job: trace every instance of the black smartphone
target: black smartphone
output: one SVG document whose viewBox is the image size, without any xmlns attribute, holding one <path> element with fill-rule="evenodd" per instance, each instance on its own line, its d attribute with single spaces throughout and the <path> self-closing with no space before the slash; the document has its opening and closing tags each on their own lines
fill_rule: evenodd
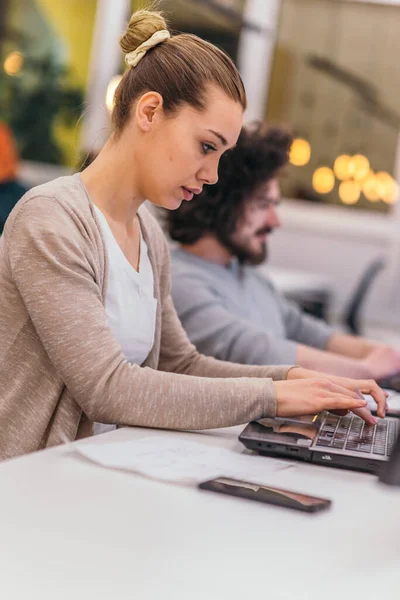
<svg viewBox="0 0 400 600">
<path fill-rule="evenodd" d="M 263 485 L 221 477 L 215 479 L 206 481 L 199 484 L 199 488 L 215 492 L 285 507 L 307 512 L 315 512 L 327 509 L 332 505 L 331 500 L 316 497 L 274 487 Z"/>
</svg>

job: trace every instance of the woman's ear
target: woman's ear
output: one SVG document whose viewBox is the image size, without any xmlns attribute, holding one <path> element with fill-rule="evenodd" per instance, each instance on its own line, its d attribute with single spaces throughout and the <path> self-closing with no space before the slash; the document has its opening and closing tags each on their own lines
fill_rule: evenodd
<svg viewBox="0 0 400 600">
<path fill-rule="evenodd" d="M 135 111 L 135 119 L 139 128 L 144 132 L 150 131 L 159 117 L 163 115 L 163 98 L 158 92 L 147 92 L 139 98 L 136 104 Z"/>
</svg>

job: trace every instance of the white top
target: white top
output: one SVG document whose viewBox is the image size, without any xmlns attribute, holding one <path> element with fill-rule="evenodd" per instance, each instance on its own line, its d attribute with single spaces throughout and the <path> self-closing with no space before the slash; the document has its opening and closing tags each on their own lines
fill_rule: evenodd
<svg viewBox="0 0 400 600">
<path fill-rule="evenodd" d="M 140 365 L 145 361 L 153 345 L 154 339 L 157 301 L 154 297 L 154 281 L 152 268 L 148 254 L 148 249 L 141 232 L 140 237 L 140 252 L 139 271 L 135 270 L 129 262 L 115 239 L 106 219 L 100 209 L 95 206 L 95 211 L 100 223 L 108 255 L 108 281 L 105 307 L 108 322 L 128 362 Z"/>
</svg>

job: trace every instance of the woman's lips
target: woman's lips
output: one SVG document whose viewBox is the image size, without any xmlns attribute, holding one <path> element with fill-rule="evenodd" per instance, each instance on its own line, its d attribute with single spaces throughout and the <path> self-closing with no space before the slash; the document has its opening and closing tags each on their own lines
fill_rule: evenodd
<svg viewBox="0 0 400 600">
<path fill-rule="evenodd" d="M 194 193 L 188 189 L 182 186 L 183 193 L 184 195 L 184 199 L 187 201 L 189 201 L 193 199 L 194 195 Z"/>
</svg>

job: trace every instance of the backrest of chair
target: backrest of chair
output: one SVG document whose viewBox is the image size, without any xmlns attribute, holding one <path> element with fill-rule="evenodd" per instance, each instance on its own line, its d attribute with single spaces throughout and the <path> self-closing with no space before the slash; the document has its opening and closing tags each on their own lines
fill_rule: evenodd
<svg viewBox="0 0 400 600">
<path fill-rule="evenodd" d="M 367 293 L 369 290 L 378 273 L 385 267 L 386 263 L 382 257 L 379 257 L 369 264 L 362 276 L 345 311 L 343 319 L 349 330 L 356 335 L 360 335 L 361 331 L 360 317 L 362 305 L 364 304 Z"/>
</svg>

